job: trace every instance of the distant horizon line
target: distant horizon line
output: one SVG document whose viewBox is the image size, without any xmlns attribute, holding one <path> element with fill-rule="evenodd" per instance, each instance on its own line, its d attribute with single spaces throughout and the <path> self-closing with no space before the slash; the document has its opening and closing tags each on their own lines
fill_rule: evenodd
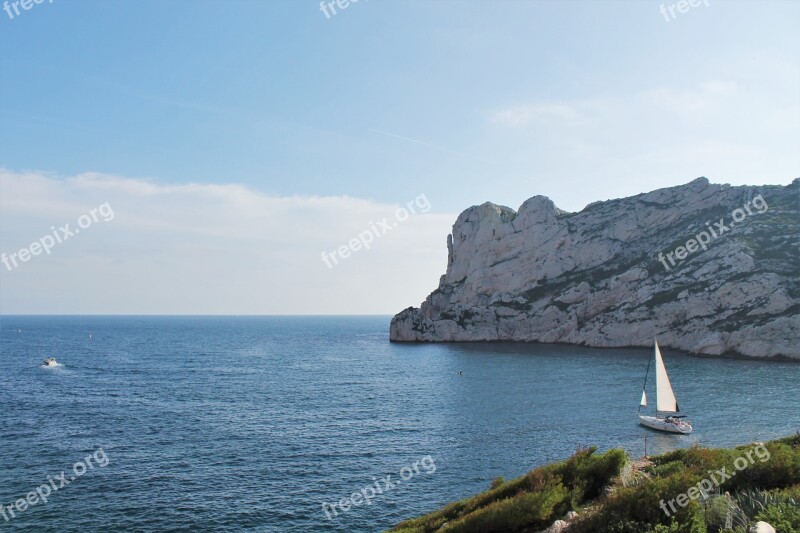
<svg viewBox="0 0 800 533">
<path fill-rule="evenodd" d="M 292 314 L 108 314 L 88 313 L 84 314 L 70 313 L 65 314 L 31 313 L 24 313 L 14 314 L 0 313 L 0 318 L 9 317 L 84 317 L 88 316 L 97 317 L 200 317 L 377 317 L 394 316 L 394 314 Z"/>
</svg>

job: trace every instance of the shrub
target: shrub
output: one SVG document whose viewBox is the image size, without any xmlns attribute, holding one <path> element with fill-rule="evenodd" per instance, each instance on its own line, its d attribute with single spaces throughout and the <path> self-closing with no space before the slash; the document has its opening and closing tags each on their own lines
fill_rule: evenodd
<svg viewBox="0 0 800 533">
<path fill-rule="evenodd" d="M 710 531 L 721 531 L 729 522 L 731 525 L 738 524 L 747 526 L 749 522 L 745 514 L 738 509 L 737 505 L 728 495 L 711 498 L 705 505 L 704 515 Z"/>
<path fill-rule="evenodd" d="M 794 435 L 773 441 L 775 442 L 785 444 L 793 448 L 800 448 L 800 430 Z"/>
<path fill-rule="evenodd" d="M 575 533 L 603 532 L 607 524 L 616 524 L 620 532 L 631 531 L 645 531 L 659 524 L 669 527 L 673 521 L 686 525 L 687 528 L 679 531 L 690 531 L 699 505 L 693 501 L 685 508 L 675 505 L 675 513 L 670 509 L 667 502 L 688 489 L 699 481 L 699 475 L 686 470 L 664 478 L 653 478 L 636 488 L 619 488 L 615 494 L 605 499 L 602 509 L 595 514 L 573 525 Z M 670 517 L 661 507 L 662 500 L 666 503 Z M 626 524 L 636 524 L 632 529 L 627 528 Z"/>
<path fill-rule="evenodd" d="M 595 448 L 578 450 L 569 460 L 538 468 L 521 477 L 508 481 L 497 477 L 487 492 L 451 504 L 436 512 L 399 524 L 393 531 L 412 533 L 454 532 L 459 533 L 537 531 L 545 528 L 569 509 L 575 509 L 591 502 L 592 512 L 583 512 L 570 526 L 570 533 L 716 533 L 748 533 L 750 525 L 759 519 L 774 525 L 778 532 L 800 533 L 800 434 L 768 443 L 769 458 L 756 454 L 752 445 L 729 449 L 707 449 L 699 447 L 678 450 L 651 458 L 652 465 L 646 468 L 652 477 L 648 477 L 638 464 L 631 464 L 623 450 L 613 450 L 598 455 Z M 684 509 L 674 502 L 674 511 L 669 502 L 706 479 L 722 481 L 716 471 L 723 468 L 732 475 L 717 488 L 725 496 L 713 496 L 705 502 L 690 500 Z M 735 460 L 749 457 L 747 467 L 740 470 L 735 469 Z M 613 491 L 603 495 L 603 487 L 613 483 Z"/>
<path fill-rule="evenodd" d="M 671 461 L 651 468 L 651 473 L 656 477 L 667 477 L 675 473 L 682 471 L 685 467 L 684 463 L 680 461 Z"/>
<path fill-rule="evenodd" d="M 543 528 L 552 523 L 553 519 L 564 512 L 569 495 L 566 489 L 558 483 L 549 486 L 536 493 L 522 493 L 512 498 L 494 502 L 463 517 L 441 529 L 442 533 L 483 533 L 515 531 L 524 527 Z"/>
<path fill-rule="evenodd" d="M 755 521 L 763 521 L 768 523 L 774 527 L 777 532 L 782 533 L 800 533 L 800 507 L 787 502 L 770 505 L 755 517 Z"/>
<path fill-rule="evenodd" d="M 655 465 L 659 465 L 667 463 L 672 462 L 678 461 L 683 462 L 689 450 L 685 449 L 678 449 L 658 456 L 654 456 L 650 457 L 651 462 Z"/>
<path fill-rule="evenodd" d="M 587 500 L 593 499 L 600 495 L 602 488 L 610 482 L 614 477 L 619 475 L 628 459 L 626 453 L 622 450 L 610 450 L 600 455 L 594 455 L 596 448 L 590 448 L 578 452 L 567 461 L 557 471 L 571 495 L 571 504 L 573 508 L 577 507 Z"/>
<path fill-rule="evenodd" d="M 785 498 L 791 499 L 795 502 L 800 504 L 800 485 L 796 485 L 789 487 L 779 491 L 779 494 Z"/>
<path fill-rule="evenodd" d="M 751 465 L 741 471 L 726 484 L 728 490 L 749 487 L 756 487 L 762 489 L 785 488 L 800 483 L 800 448 L 794 448 L 790 445 L 780 442 L 772 442 L 765 445 L 770 454 L 769 459 L 762 462 L 758 459 Z"/>
</svg>

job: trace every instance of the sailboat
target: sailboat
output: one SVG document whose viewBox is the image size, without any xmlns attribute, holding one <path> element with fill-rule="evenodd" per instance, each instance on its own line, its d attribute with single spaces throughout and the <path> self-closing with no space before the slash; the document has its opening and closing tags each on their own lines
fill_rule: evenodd
<svg viewBox="0 0 800 533">
<path fill-rule="evenodd" d="M 648 364 L 638 415 L 640 424 L 653 429 L 672 433 L 687 434 L 692 432 L 691 422 L 682 415 L 669 415 L 660 417 L 658 413 L 678 413 L 679 409 L 676 397 L 672 388 L 657 341 L 654 338 L 654 354 L 656 370 L 656 416 L 641 415 L 642 408 L 647 406 L 646 388 L 651 359 Z"/>
</svg>

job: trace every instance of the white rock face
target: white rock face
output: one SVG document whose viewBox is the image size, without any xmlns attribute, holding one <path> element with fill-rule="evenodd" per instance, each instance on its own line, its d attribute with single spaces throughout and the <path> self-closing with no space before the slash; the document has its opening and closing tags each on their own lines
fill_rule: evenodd
<svg viewBox="0 0 800 533">
<path fill-rule="evenodd" d="M 750 528 L 750 533 L 776 533 L 776 531 L 770 524 L 760 521 Z"/>
<path fill-rule="evenodd" d="M 593 203 L 577 214 L 562 212 L 547 197 L 537 196 L 525 201 L 518 211 L 488 203 L 467 209 L 457 219 L 448 240 L 448 270 L 420 308 L 408 308 L 392 318 L 390 340 L 417 342 L 479 341 L 521 341 L 575 344 L 602 347 L 649 346 L 656 335 L 661 345 L 697 354 L 800 358 L 800 178 L 787 186 L 735 187 L 713 184 L 702 177 L 687 184 L 622 199 Z M 710 227 L 719 234 L 708 245 L 673 265 L 665 256 Z M 747 205 L 752 213 L 734 223 L 732 212 Z M 716 224 L 721 220 L 728 229 L 720 234 Z M 753 200 L 760 195 L 764 203 Z"/>
<path fill-rule="evenodd" d="M 556 520 L 550 527 L 542 532 L 540 533 L 562 533 L 568 530 L 569 525 L 567 521 L 561 520 Z"/>
</svg>

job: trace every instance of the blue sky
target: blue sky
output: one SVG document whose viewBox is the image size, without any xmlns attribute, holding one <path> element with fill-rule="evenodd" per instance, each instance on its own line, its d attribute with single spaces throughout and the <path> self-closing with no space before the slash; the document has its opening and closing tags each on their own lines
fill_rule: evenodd
<svg viewBox="0 0 800 533">
<path fill-rule="evenodd" d="M 239 220 L 230 236 L 256 227 L 269 243 L 293 234 L 288 266 L 270 273 L 294 290 L 264 301 L 243 301 L 235 277 L 281 293 L 260 277 L 261 261 L 278 262 L 274 251 L 252 258 L 251 270 L 231 275 L 231 265 L 217 265 L 220 293 L 206 298 L 200 312 L 238 313 L 392 312 L 417 303 L 434 287 L 445 266 L 444 238 L 458 211 L 489 199 L 515 208 L 531 195 L 546 194 L 564 209 L 578 210 L 590 202 L 687 182 L 700 175 L 728 184 L 789 183 L 800 171 L 800 2 L 747 2 L 708 0 L 666 22 L 658 1 L 460 1 L 360 0 L 328 19 L 314 1 L 130 1 L 46 0 L 12 18 L 0 11 L 0 124 L 0 168 L 4 169 L 2 251 L 15 250 L 104 200 L 117 205 L 116 238 L 96 252 L 113 266 L 89 275 L 78 248 L 92 245 L 88 236 L 52 255 L 37 257 L 18 271 L 1 273 L 2 312 L 190 312 L 198 306 L 181 306 L 192 286 L 176 284 L 187 254 L 170 258 L 136 283 L 170 291 L 172 298 L 149 305 L 139 291 L 123 292 L 113 302 L 69 295 L 43 279 L 59 269 L 72 268 L 77 291 L 149 265 L 157 238 L 134 220 L 168 220 L 183 227 L 205 223 L 225 201 L 205 203 L 197 198 L 233 190 L 262 202 L 297 199 L 293 214 L 313 221 L 306 234 L 297 229 L 300 222 Z M 318 271 L 320 249 L 333 249 L 367 225 L 377 209 L 390 212 L 423 192 L 433 208 L 402 227 L 407 237 L 384 236 L 384 249 L 355 254 L 339 269 Z M 385 287 L 384 272 L 411 278 L 402 290 Z M 219 256 L 213 245 L 197 236 L 197 247 L 210 246 L 206 263 Z M 30 291 L 43 285 L 52 290 L 31 302 Z M 184 218 L 175 223 L 169 206 L 180 204 Z M 175 250 L 188 242 L 176 234 L 168 246 Z M 136 195 L 155 195 L 164 202 L 139 202 Z M 420 244 L 409 251 L 404 239 Z M 318 274 L 321 287 L 307 281 Z"/>
</svg>

